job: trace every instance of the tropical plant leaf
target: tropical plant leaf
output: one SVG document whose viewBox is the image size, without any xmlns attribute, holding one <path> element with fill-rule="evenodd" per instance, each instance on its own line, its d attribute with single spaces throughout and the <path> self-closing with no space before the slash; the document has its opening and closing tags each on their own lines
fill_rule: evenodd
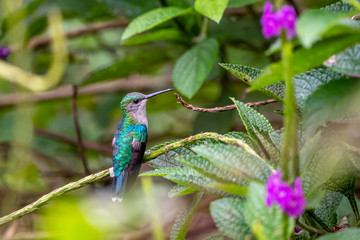
<svg viewBox="0 0 360 240">
<path fill-rule="evenodd" d="M 233 64 L 223 63 L 219 63 L 220 66 L 231 73 L 236 77 L 245 83 L 251 86 L 255 81 L 256 78 L 261 74 L 262 70 L 257 68 L 254 68 L 246 66 Z M 267 86 L 264 88 L 259 90 L 262 92 L 267 95 L 280 101 L 283 101 L 284 93 L 284 84 L 279 82 L 272 85 Z"/>
<path fill-rule="evenodd" d="M 215 222 L 218 229 L 225 235 L 233 239 L 246 239 L 251 233 L 250 227 L 247 222 L 244 213 L 245 209 L 245 200 L 238 198 L 224 198 L 211 202 L 210 209 L 211 215 Z"/>
<path fill-rule="evenodd" d="M 199 173 L 192 169 L 191 169 L 187 172 L 181 173 L 177 173 L 169 174 L 163 177 L 178 184 L 183 186 L 187 186 L 197 190 L 201 192 L 203 192 L 219 197 L 223 197 L 232 196 L 234 195 L 230 194 L 218 189 L 209 187 L 210 184 L 216 184 L 217 182 L 205 177 Z M 184 168 L 187 169 L 189 168 Z"/>
<path fill-rule="evenodd" d="M 170 240 L 180 240 L 185 239 L 186 234 L 189 226 L 191 222 L 192 218 L 196 211 L 198 205 L 202 197 L 203 193 L 198 193 L 194 195 L 194 196 L 186 205 L 180 212 L 176 219 L 174 224 L 173 225 L 172 230 L 170 236 Z"/>
<path fill-rule="evenodd" d="M 341 118 L 350 115 L 350 114 L 358 112 L 359 108 L 360 101 L 359 94 L 359 89 L 360 84 L 358 80 L 354 79 L 348 79 L 342 80 L 332 81 L 320 87 L 309 97 L 307 99 L 304 106 L 304 122 L 304 127 L 307 134 L 311 134 L 321 126 L 327 122 Z"/>
<path fill-rule="evenodd" d="M 360 76 L 360 44 L 356 44 L 355 46 L 348 48 L 344 51 L 336 55 L 335 56 L 334 63 L 329 65 L 330 68 L 335 71 L 341 73 L 352 76 Z"/>
<path fill-rule="evenodd" d="M 197 44 L 193 47 L 184 53 L 176 62 L 173 71 L 172 76 L 175 88 L 185 96 L 188 98 L 192 98 L 199 89 L 204 82 L 208 76 L 210 72 L 213 67 L 218 55 L 219 45 L 215 39 L 211 38 Z"/>
<path fill-rule="evenodd" d="M 325 194 L 320 203 L 320 207 L 316 208 L 314 212 L 326 225 L 330 227 L 336 225 L 337 225 L 337 217 L 336 210 L 339 205 L 343 197 L 343 195 L 337 192 L 327 190 Z"/>
<path fill-rule="evenodd" d="M 214 180 L 221 183 L 235 183 L 243 185 L 246 184 L 246 180 L 243 178 L 239 177 L 239 175 L 233 174 L 221 168 L 214 164 L 210 161 L 203 157 L 196 155 L 185 155 L 177 158 L 177 162 L 178 161 L 192 168 L 201 173 L 205 176 Z"/>
<path fill-rule="evenodd" d="M 175 197 L 179 196 L 186 195 L 196 192 L 196 189 L 192 189 L 194 188 L 178 185 L 177 185 L 171 189 L 168 193 L 168 197 L 172 198 Z"/>
<path fill-rule="evenodd" d="M 347 3 L 341 2 L 338 2 L 331 4 L 322 8 L 323 10 L 330 11 L 345 13 L 351 12 L 355 11 L 355 8 L 351 5 Z"/>
<path fill-rule="evenodd" d="M 254 151 L 260 155 L 261 155 L 262 151 L 260 147 L 257 142 L 248 135 L 246 133 L 240 132 L 230 132 L 224 135 L 226 136 L 242 140 L 244 142 L 251 147 Z"/>
<path fill-rule="evenodd" d="M 321 86 L 329 82 L 336 80 L 345 79 L 344 75 L 335 72 L 328 68 L 322 68 L 313 69 L 305 73 L 294 76 L 295 93 L 298 106 L 303 109 L 306 99 Z"/>
<path fill-rule="evenodd" d="M 229 0 L 228 7 L 232 8 L 236 8 L 245 6 L 253 4 L 262 1 L 260 0 Z"/>
<path fill-rule="evenodd" d="M 135 18 L 128 26 L 123 33 L 122 40 L 125 40 L 139 33 L 141 33 L 161 24 L 162 23 L 174 18 L 191 12 L 191 8 L 167 7 L 159 8 L 147 12 Z"/>
<path fill-rule="evenodd" d="M 146 172 L 139 174 L 139 176 L 165 176 L 169 174 L 178 173 L 180 173 L 179 174 L 192 172 L 192 173 L 196 174 L 196 171 L 192 171 L 192 169 L 188 167 L 184 167 L 179 166 L 175 167 L 167 167 L 156 169 L 155 170 Z"/>
<path fill-rule="evenodd" d="M 199 155 L 205 157 L 215 165 L 241 177 L 249 179 L 255 179 L 263 182 L 267 182 L 266 181 L 271 172 L 271 166 L 264 160 L 259 157 L 247 152 L 243 149 L 232 145 L 216 144 L 206 145 L 194 147 L 191 149 Z"/>
<path fill-rule="evenodd" d="M 218 184 L 213 184 L 207 185 L 210 187 L 219 189 L 232 194 L 241 196 L 245 196 L 247 193 L 247 187 L 241 186 L 234 184 L 230 184 L 216 183 Z"/>
<path fill-rule="evenodd" d="M 331 234 L 329 234 L 319 237 L 318 240 L 337 240 L 341 239 L 352 240 L 356 240 L 359 238 L 360 230 L 360 229 L 349 229 L 345 231 L 339 231 L 335 233 Z"/>
<path fill-rule="evenodd" d="M 230 0 L 195 0 L 194 7 L 196 11 L 205 16 L 209 18 L 217 23 L 219 23 L 221 19 L 229 1 Z"/>
</svg>

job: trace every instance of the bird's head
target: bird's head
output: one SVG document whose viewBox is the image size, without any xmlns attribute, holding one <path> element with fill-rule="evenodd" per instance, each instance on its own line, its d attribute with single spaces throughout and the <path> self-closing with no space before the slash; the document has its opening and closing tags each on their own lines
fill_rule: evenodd
<svg viewBox="0 0 360 240">
<path fill-rule="evenodd" d="M 148 99 L 157 95 L 163 93 L 174 90 L 175 89 L 168 89 L 160 91 L 151 94 L 145 95 L 141 93 L 136 92 L 128 93 L 122 100 L 120 106 L 121 104 L 121 109 L 124 117 L 128 115 L 139 122 L 139 123 L 143 123 L 147 125 L 146 114 L 146 104 Z"/>
</svg>

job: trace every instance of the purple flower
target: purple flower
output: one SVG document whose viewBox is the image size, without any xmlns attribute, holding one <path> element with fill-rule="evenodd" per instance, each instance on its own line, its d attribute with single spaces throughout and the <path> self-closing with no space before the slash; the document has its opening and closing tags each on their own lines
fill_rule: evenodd
<svg viewBox="0 0 360 240">
<path fill-rule="evenodd" d="M 6 60 L 8 56 L 10 53 L 10 52 L 9 48 L 5 47 L 0 47 L 0 59 L 5 60 Z"/>
<path fill-rule="evenodd" d="M 281 177 L 282 175 L 281 171 L 277 171 L 270 176 L 267 182 L 266 187 L 266 197 L 265 202 L 268 207 L 270 207 L 274 204 L 278 204 L 281 210 L 286 213 L 291 217 L 296 217 L 302 215 L 304 211 L 306 204 L 301 185 L 301 180 L 297 177 L 294 182 L 294 189 L 287 183 L 282 181 Z"/>
<path fill-rule="evenodd" d="M 267 38 L 276 37 L 280 35 L 282 29 L 286 30 L 286 34 L 288 39 L 292 38 L 296 36 L 296 31 L 295 29 L 297 17 L 295 10 L 292 6 L 285 5 L 277 11 L 272 12 L 272 8 L 273 6 L 271 2 L 265 2 L 263 14 L 261 18 L 262 29 L 263 35 Z"/>
</svg>

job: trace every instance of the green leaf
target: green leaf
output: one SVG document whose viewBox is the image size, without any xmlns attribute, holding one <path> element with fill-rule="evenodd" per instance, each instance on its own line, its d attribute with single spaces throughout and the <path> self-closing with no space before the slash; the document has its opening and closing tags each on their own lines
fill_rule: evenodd
<svg viewBox="0 0 360 240">
<path fill-rule="evenodd" d="M 111 79 L 122 78 L 136 72 L 138 73 L 151 71 L 158 65 L 162 64 L 168 60 L 169 58 L 166 53 L 158 50 L 152 50 L 133 55 L 112 64 L 101 69 L 91 73 L 88 78 L 84 80 L 83 84 L 88 84 Z"/>
<path fill-rule="evenodd" d="M 177 160 L 201 173 L 205 176 L 219 182 L 228 183 L 236 183 L 244 185 L 247 182 L 245 181 L 239 177 L 239 175 L 229 173 L 229 172 L 217 166 L 205 158 L 200 156 L 194 155 L 184 155 L 186 156 L 181 156 L 177 158 Z"/>
<path fill-rule="evenodd" d="M 247 187 L 245 187 L 233 184 L 229 184 L 217 183 L 218 184 L 213 184 L 207 185 L 210 187 L 219 189 L 232 194 L 241 196 L 245 196 L 247 193 Z"/>
<path fill-rule="evenodd" d="M 315 10 L 309 10 L 302 14 L 299 18 L 297 24 L 297 34 L 301 44 L 306 48 L 310 48 L 314 43 L 326 37 L 345 34 L 349 33 L 360 32 L 360 24 L 356 20 L 352 20 L 349 18 L 349 14 L 343 14 L 335 12 L 313 9 Z"/>
<path fill-rule="evenodd" d="M 331 70 L 327 68 L 316 68 L 318 69 L 313 69 L 305 73 L 297 75 L 294 78 L 295 92 L 297 103 L 300 108 L 303 108 L 306 100 L 309 96 L 321 86 L 327 83 L 335 80 L 344 79 L 344 75 L 336 73 Z"/>
<path fill-rule="evenodd" d="M 262 149 L 261 151 L 260 147 L 257 142 L 248 135 L 246 133 L 240 132 L 230 132 L 224 135 L 226 136 L 242 140 L 244 142 L 252 148 L 254 151 L 260 155 L 262 153 Z"/>
<path fill-rule="evenodd" d="M 221 19 L 229 1 L 230 0 L 195 0 L 194 6 L 196 11 L 205 16 L 211 19 L 217 23 L 219 23 Z"/>
<path fill-rule="evenodd" d="M 228 7 L 232 8 L 236 8 L 245 6 L 253 4 L 262 1 L 260 0 L 229 0 Z"/>
<path fill-rule="evenodd" d="M 197 173 L 196 172 L 191 170 L 190 168 L 186 167 L 176 166 L 178 167 L 166 167 L 158 169 L 156 169 L 152 171 L 145 172 L 139 175 L 140 176 L 165 176 L 169 174 L 178 173 L 187 173 L 192 171 L 193 173 Z"/>
<path fill-rule="evenodd" d="M 184 53 L 176 62 L 173 71 L 172 76 L 175 88 L 181 93 L 188 98 L 192 98 L 199 89 L 204 82 L 208 76 L 217 58 L 219 46 L 217 41 L 212 38 L 199 43 Z"/>
<path fill-rule="evenodd" d="M 182 42 L 186 41 L 186 38 L 184 38 L 183 33 L 178 30 L 171 28 L 169 29 L 160 29 L 160 30 L 147 33 L 140 35 L 135 36 L 122 42 L 122 45 L 134 45 L 147 43 L 160 40 L 171 41 L 182 41 Z"/>
<path fill-rule="evenodd" d="M 174 197 L 186 195 L 196 192 L 196 189 L 192 189 L 194 188 L 178 185 L 177 185 L 171 189 L 168 193 L 168 197 L 172 198 Z"/>
<path fill-rule="evenodd" d="M 272 132 L 274 131 L 274 130 L 267 119 L 262 115 L 255 110 L 241 102 L 238 101 L 232 98 L 233 102 L 235 103 L 240 116 L 247 131 L 250 137 L 254 138 L 252 139 L 257 139 L 257 136 L 255 132 L 256 131 L 263 135 L 268 135 Z"/>
<path fill-rule="evenodd" d="M 296 51 L 293 56 L 293 74 L 295 75 L 300 74 L 315 67 L 322 65 L 324 61 L 328 59 L 331 56 L 338 53 L 343 50 L 357 43 L 360 36 L 360 34 L 345 34 L 343 35 L 325 39 L 325 40 L 316 43 L 309 49 L 302 48 Z M 267 86 L 283 80 L 282 70 L 282 66 L 279 62 L 270 65 L 266 67 L 260 76 L 259 76 L 251 87 L 251 90 L 257 90 Z"/>
<path fill-rule="evenodd" d="M 162 23 L 174 18 L 188 13 L 192 11 L 191 8 L 185 8 L 187 9 L 176 7 L 165 7 L 161 8 L 158 8 L 147 12 L 139 16 L 132 21 L 124 31 L 122 36 L 122 40 L 125 40 L 137 34 L 153 28 L 161 24 Z"/>
<path fill-rule="evenodd" d="M 231 73 L 236 77 L 241 80 L 245 83 L 251 86 L 254 84 L 256 78 L 261 74 L 262 70 L 257 68 L 254 68 L 246 66 L 233 64 L 223 63 L 219 63 L 220 66 Z M 260 89 L 260 91 L 267 95 L 280 101 L 283 101 L 284 93 L 284 85 L 281 83 L 275 83 L 275 84 L 268 86 L 263 89 Z"/>
<path fill-rule="evenodd" d="M 259 157 L 252 154 L 248 152 L 241 148 L 232 145 L 218 144 L 213 144 L 211 145 L 206 145 L 194 147 L 192 148 L 197 154 L 206 158 L 214 164 L 223 169 L 227 171 L 245 179 L 255 179 L 263 182 L 267 182 L 266 181 L 271 172 L 271 168 L 269 164 L 264 160 Z"/>
<path fill-rule="evenodd" d="M 322 86 L 315 91 L 312 95 L 308 97 L 305 103 L 304 110 L 304 124 L 305 130 L 307 134 L 311 134 L 318 128 L 327 122 L 341 118 L 356 112 L 359 110 L 360 99 L 359 97 L 359 90 L 360 84 L 357 79 L 346 79 L 344 80 L 339 80 L 330 82 Z"/>
<path fill-rule="evenodd" d="M 194 170 L 189 168 L 183 168 L 187 170 L 185 172 L 169 174 L 163 177 L 167 179 L 181 185 L 190 187 L 195 189 L 201 192 L 205 192 L 212 195 L 219 197 L 221 197 L 232 196 L 232 195 L 221 190 L 214 188 L 208 187 L 209 184 L 213 184 L 218 183 L 206 177 Z"/>
<path fill-rule="evenodd" d="M 225 235 L 233 239 L 246 239 L 251 233 L 250 228 L 245 218 L 244 213 L 245 209 L 244 208 L 244 199 L 236 198 L 224 198 L 211 202 L 210 206 L 210 210 L 212 217 L 214 220 L 218 229 Z"/>
<path fill-rule="evenodd" d="M 351 240 L 355 240 L 359 239 L 360 231 L 360 229 L 349 229 L 345 231 L 339 231 L 335 233 L 331 234 L 324 235 L 318 238 L 318 240 L 337 240 L 342 239 Z"/>
<path fill-rule="evenodd" d="M 323 222 L 328 226 L 332 226 L 337 225 L 337 217 L 336 210 L 339 205 L 340 205 L 342 198 L 343 200 L 343 195 L 339 193 L 327 190 L 325 194 L 320 203 L 320 207 L 316 208 L 314 212 L 318 217 L 320 217 Z"/>
<path fill-rule="evenodd" d="M 25 33 L 26 43 L 27 43 L 29 39 L 44 32 L 46 30 L 47 24 L 47 16 L 44 15 L 37 18 L 28 25 L 26 29 L 26 35 Z"/>
<path fill-rule="evenodd" d="M 265 186 L 258 183 L 252 182 L 249 187 L 247 198 L 246 202 L 244 206 L 244 210 L 247 221 L 251 228 L 257 239 L 277 240 L 283 238 L 282 225 L 283 214 L 281 210 L 275 205 L 269 209 L 265 204 Z M 287 240 L 293 232 L 294 226 L 294 219 L 289 218 L 289 222 L 286 237 Z"/>
<path fill-rule="evenodd" d="M 21 21 L 29 16 L 37 10 L 46 0 L 34 0 L 29 2 L 29 4 L 22 8 L 20 8 L 16 10 L 2 20 L 1 25 L 1 38 L 20 21 Z"/>
<path fill-rule="evenodd" d="M 170 240 L 180 240 L 185 239 L 186 234 L 189 226 L 191 222 L 192 218 L 196 211 L 198 205 L 202 197 L 203 193 L 198 193 L 194 195 L 194 196 L 186 205 L 180 212 L 175 221 L 173 225 L 172 230 L 170 236 Z"/>
<path fill-rule="evenodd" d="M 343 13 L 346 13 L 355 11 L 355 8 L 351 5 L 347 3 L 341 2 L 336 2 L 321 9 L 328 11 L 331 11 Z"/>
<path fill-rule="evenodd" d="M 335 61 L 334 63 L 329 65 L 330 68 L 335 71 L 341 73 L 352 76 L 354 75 L 356 76 L 360 76 L 360 44 L 356 44 L 355 46 L 348 48 L 344 51 L 340 53 L 335 56 Z"/>
<path fill-rule="evenodd" d="M 269 154 L 270 158 L 275 162 L 279 162 L 279 151 L 271 140 L 270 135 L 274 130 L 268 121 L 264 116 L 260 114 L 250 107 L 234 99 L 232 99 L 236 105 L 240 116 L 247 131 L 250 137 L 260 143 L 263 150 L 264 151 Z"/>
<path fill-rule="evenodd" d="M 225 236 L 226 235 L 220 234 L 215 234 L 213 235 L 212 235 L 206 238 L 205 240 L 228 240 L 230 239 Z"/>
</svg>

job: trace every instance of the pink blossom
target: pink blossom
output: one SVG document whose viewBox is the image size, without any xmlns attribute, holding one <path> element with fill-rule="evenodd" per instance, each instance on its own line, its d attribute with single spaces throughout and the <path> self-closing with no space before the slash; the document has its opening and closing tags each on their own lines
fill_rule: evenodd
<svg viewBox="0 0 360 240">
<path fill-rule="evenodd" d="M 282 8 L 277 11 L 272 11 L 273 6 L 271 2 L 265 2 L 263 14 L 261 18 L 262 30 L 263 34 L 266 38 L 277 37 L 280 35 L 282 28 L 286 31 L 287 38 L 292 38 L 296 36 L 296 31 L 295 27 L 296 27 L 297 16 L 295 10 L 292 6 L 288 5 L 284 5 Z"/>
<path fill-rule="evenodd" d="M 296 217 L 302 215 L 305 209 L 306 203 L 305 199 L 303 195 L 300 178 L 296 178 L 294 182 L 294 188 L 291 187 L 289 183 L 283 182 L 281 178 L 282 174 L 281 171 L 277 171 L 270 176 L 267 182 L 266 187 L 266 197 L 265 202 L 268 207 L 270 207 L 274 204 L 278 204 L 281 210 L 286 213 L 291 217 Z"/>
</svg>

